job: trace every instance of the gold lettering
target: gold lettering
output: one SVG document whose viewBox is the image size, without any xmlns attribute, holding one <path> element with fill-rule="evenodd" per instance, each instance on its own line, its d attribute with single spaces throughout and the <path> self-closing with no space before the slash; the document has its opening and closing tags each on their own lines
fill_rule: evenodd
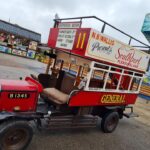
<svg viewBox="0 0 150 150">
<path fill-rule="evenodd" d="M 108 104 L 113 103 L 125 103 L 125 95 L 113 95 L 115 94 L 111 95 L 110 94 L 108 95 L 103 95 L 101 99 L 101 103 L 110 103 Z"/>
<path fill-rule="evenodd" d="M 82 33 L 79 33 L 78 41 L 77 44 L 76 48 L 79 48 L 79 46 L 81 39 Z"/>
</svg>

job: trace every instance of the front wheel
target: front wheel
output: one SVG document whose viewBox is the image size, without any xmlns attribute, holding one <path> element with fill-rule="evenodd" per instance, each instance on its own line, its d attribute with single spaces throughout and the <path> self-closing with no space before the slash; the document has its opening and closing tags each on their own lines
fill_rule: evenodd
<svg viewBox="0 0 150 150">
<path fill-rule="evenodd" d="M 118 112 L 109 112 L 105 114 L 102 118 L 101 124 L 101 128 L 104 133 L 112 133 L 116 128 L 118 124 L 119 120 L 119 116 Z"/>
<path fill-rule="evenodd" d="M 27 121 L 8 121 L 10 122 L 5 122 L 0 125 L 0 149 L 3 150 L 24 150 L 29 144 L 32 139 L 33 133 L 32 127 L 29 125 Z"/>
</svg>

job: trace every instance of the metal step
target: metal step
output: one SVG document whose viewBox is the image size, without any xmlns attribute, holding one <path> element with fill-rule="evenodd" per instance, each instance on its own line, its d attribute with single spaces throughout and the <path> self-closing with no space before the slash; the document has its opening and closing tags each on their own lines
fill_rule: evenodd
<svg viewBox="0 0 150 150">
<path fill-rule="evenodd" d="M 137 117 L 139 117 L 139 115 L 135 113 L 131 112 L 132 113 L 124 113 L 123 115 L 128 118 Z"/>
<path fill-rule="evenodd" d="M 126 109 L 130 109 L 130 112 L 128 113 L 123 113 L 124 116 L 128 118 L 137 117 L 139 117 L 139 115 L 133 112 L 133 106 L 126 106 Z"/>
<path fill-rule="evenodd" d="M 61 116 L 51 117 L 48 121 L 48 123 L 47 128 L 51 128 L 49 129 L 55 128 L 53 129 L 58 128 L 73 128 L 88 127 L 94 127 L 96 126 L 97 120 L 99 118 L 95 117 L 94 117 L 90 115 L 91 116 L 63 116 L 59 117 Z"/>
</svg>

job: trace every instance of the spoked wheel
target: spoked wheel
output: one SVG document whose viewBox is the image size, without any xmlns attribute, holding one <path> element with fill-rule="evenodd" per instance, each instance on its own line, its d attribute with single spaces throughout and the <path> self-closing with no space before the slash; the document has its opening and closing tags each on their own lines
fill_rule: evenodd
<svg viewBox="0 0 150 150">
<path fill-rule="evenodd" d="M 9 122 L 5 123 L 0 126 L 0 149 L 3 150 L 22 150 L 26 148 L 30 142 L 32 138 L 33 134 L 33 131 L 31 126 L 25 121 L 17 121 L 13 122 Z"/>
<path fill-rule="evenodd" d="M 116 128 L 118 124 L 119 120 L 119 116 L 118 112 L 107 112 L 109 113 L 105 113 L 107 114 L 103 116 L 101 123 L 101 128 L 104 133 L 109 133 L 113 132 Z"/>
</svg>

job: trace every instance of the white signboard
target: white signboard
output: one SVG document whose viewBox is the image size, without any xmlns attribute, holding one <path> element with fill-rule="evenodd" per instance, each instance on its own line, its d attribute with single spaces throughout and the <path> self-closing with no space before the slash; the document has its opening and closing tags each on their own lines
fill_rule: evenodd
<svg viewBox="0 0 150 150">
<path fill-rule="evenodd" d="M 58 38 L 57 36 L 56 46 L 57 48 L 61 48 L 65 49 L 72 50 L 75 38 L 76 33 L 76 29 L 59 29 Z"/>
<path fill-rule="evenodd" d="M 114 39 L 93 29 L 92 28 L 90 35 L 90 36 L 86 50 L 86 51 L 85 55 L 92 58 L 103 60 L 107 62 L 113 63 L 115 64 L 124 66 L 142 71 L 146 71 L 149 60 L 149 56 L 148 54 L 143 52 L 128 45 Z"/>
<path fill-rule="evenodd" d="M 58 24 L 58 28 L 80 28 L 81 26 L 81 22 L 61 22 Z"/>
</svg>

